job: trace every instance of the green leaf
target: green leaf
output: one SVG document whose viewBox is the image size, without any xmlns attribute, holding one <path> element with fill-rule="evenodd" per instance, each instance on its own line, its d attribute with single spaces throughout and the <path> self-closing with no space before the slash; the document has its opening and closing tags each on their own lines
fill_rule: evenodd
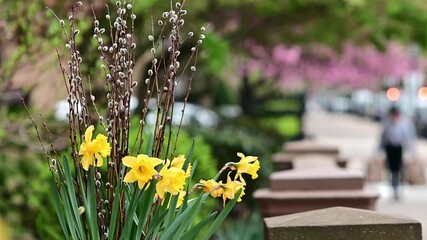
<svg viewBox="0 0 427 240">
<path fill-rule="evenodd" d="M 141 239 L 141 236 L 146 225 L 146 222 L 151 209 L 152 209 L 152 201 L 154 197 L 155 191 L 155 182 L 157 181 L 153 181 L 150 185 L 147 190 L 143 192 L 142 200 L 140 202 L 140 208 L 138 213 L 139 217 L 138 222 L 138 229 L 135 235 L 135 239 Z"/>
<path fill-rule="evenodd" d="M 183 166 L 183 170 L 186 171 L 187 169 L 193 154 L 195 145 L 195 141 L 193 139 L 193 141 L 188 154 L 187 155 L 186 161 L 184 162 Z"/>
<path fill-rule="evenodd" d="M 204 239 L 208 240 L 215 232 L 220 225 L 225 219 L 232 209 L 236 203 L 243 189 L 240 189 L 235 195 L 234 199 L 229 202 L 214 221 L 211 225 L 207 232 L 206 236 L 204 236 Z"/>
<path fill-rule="evenodd" d="M 165 199 L 164 205 L 168 207 L 168 209 L 165 222 L 163 226 L 166 228 L 168 228 L 172 222 L 176 211 L 176 207 L 178 200 L 179 196 L 179 192 L 178 194 L 174 196 L 170 195 L 171 197 L 171 198 L 169 206 L 167 206 L 169 201 L 169 199 Z"/>
<path fill-rule="evenodd" d="M 203 194 L 198 197 L 194 202 L 189 205 L 187 209 L 182 212 L 183 213 L 178 216 L 177 216 L 173 223 L 172 222 L 171 226 L 166 229 L 165 230 L 160 238 L 160 240 L 176 239 L 180 238 L 185 229 L 187 225 L 192 223 L 192 221 L 199 211 L 202 204 L 205 201 L 206 197 L 210 194 Z"/>
<path fill-rule="evenodd" d="M 198 214 L 200 210 L 201 206 L 205 201 L 205 200 L 209 195 L 209 193 L 206 193 L 202 195 L 202 201 L 199 203 L 193 208 L 195 208 L 187 219 L 179 228 L 176 234 L 176 238 L 180 238 L 183 233 L 188 229 L 190 228 Z"/>
<path fill-rule="evenodd" d="M 99 239 L 98 221 L 96 199 L 96 195 L 95 197 L 96 192 L 94 176 L 94 172 L 92 171 L 89 175 L 88 179 L 87 190 L 87 206 L 85 206 L 86 218 L 89 225 L 89 231 L 91 238 L 91 240 Z"/>
<path fill-rule="evenodd" d="M 133 218 L 135 213 L 136 207 L 137 209 L 139 199 L 143 190 L 138 189 L 140 188 L 135 187 L 135 189 L 132 194 L 129 195 L 132 197 L 127 208 L 125 212 L 126 216 L 124 225 L 121 237 L 120 239 L 126 239 L 124 240 L 131 239 L 132 226 L 134 225 L 134 223 Z"/>
<path fill-rule="evenodd" d="M 52 191 L 53 201 L 58 218 L 59 221 L 64 234 L 67 239 L 69 239 L 70 233 L 68 230 L 67 226 L 65 221 L 66 221 L 64 214 L 63 208 L 61 204 L 62 201 L 60 200 L 58 191 L 55 180 L 53 178 L 52 181 Z"/>
<path fill-rule="evenodd" d="M 74 219 L 71 207 L 69 201 L 69 197 L 66 188 L 66 184 L 62 182 L 58 185 L 60 185 L 60 194 L 64 208 L 64 213 L 66 221 L 66 222 L 70 231 L 70 236 L 71 234 L 72 239 L 77 239 L 77 235 L 75 227 L 76 227 L 75 219 Z"/>
<path fill-rule="evenodd" d="M 78 213 L 78 208 L 77 199 L 76 201 L 77 196 L 75 192 L 75 184 L 73 178 L 72 178 L 68 160 L 64 154 L 63 159 L 63 164 L 65 172 L 66 184 L 68 192 L 69 200 L 71 204 L 71 209 L 69 210 L 73 213 L 75 220 L 76 226 L 78 231 L 77 232 L 79 235 L 79 239 L 83 239 L 85 235 L 82 224 L 81 219 Z"/>
<path fill-rule="evenodd" d="M 108 239 L 115 239 L 116 227 L 118 217 L 120 198 L 121 183 L 116 184 L 115 195 L 112 211 L 110 218 L 109 230 L 108 235 Z"/>
<path fill-rule="evenodd" d="M 182 205 L 180 210 L 185 210 L 187 207 L 188 196 L 189 190 L 189 186 L 194 173 L 197 166 L 197 160 L 196 160 L 193 165 L 193 167 L 191 171 L 190 176 L 186 184 L 186 195 L 184 196 L 183 205 Z M 188 154 L 187 155 L 186 161 L 184 162 L 183 169 L 185 171 L 187 171 L 187 169 L 193 154 L 195 145 L 195 140 L 193 140 Z"/>
<path fill-rule="evenodd" d="M 167 212 L 164 212 L 162 215 L 158 215 L 157 218 L 153 218 L 153 219 L 150 223 L 149 231 L 147 233 L 147 238 L 149 238 L 151 236 L 157 236 L 160 225 L 160 224 L 164 218 L 166 216 Z"/>
<path fill-rule="evenodd" d="M 210 213 L 207 217 L 197 224 L 184 234 L 181 238 L 183 240 L 195 239 L 202 229 L 208 224 L 212 221 L 217 214 L 217 212 L 212 212 L 214 213 Z"/>
<path fill-rule="evenodd" d="M 184 210 L 187 208 L 188 201 L 190 188 L 190 184 L 193 177 L 193 176 L 198 164 L 198 159 L 196 159 L 193 164 L 193 167 L 191 171 L 190 176 L 187 180 L 186 185 L 186 195 L 184 196 L 183 203 L 179 210 L 179 214 Z"/>
</svg>

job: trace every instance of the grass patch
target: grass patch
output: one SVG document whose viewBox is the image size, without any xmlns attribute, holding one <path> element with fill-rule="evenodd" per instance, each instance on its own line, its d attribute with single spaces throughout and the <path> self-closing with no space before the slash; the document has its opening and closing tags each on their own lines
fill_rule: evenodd
<svg viewBox="0 0 427 240">
<path fill-rule="evenodd" d="M 294 138 L 300 135 L 302 126 L 301 127 L 301 122 L 299 117 L 294 115 L 286 115 L 288 116 L 274 117 L 268 117 L 261 119 L 261 125 L 266 128 L 272 129 L 282 136 L 288 138 Z"/>
</svg>

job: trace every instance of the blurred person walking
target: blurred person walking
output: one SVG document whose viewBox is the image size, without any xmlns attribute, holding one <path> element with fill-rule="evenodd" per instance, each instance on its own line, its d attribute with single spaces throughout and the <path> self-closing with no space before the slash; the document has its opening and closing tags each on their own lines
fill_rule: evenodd
<svg viewBox="0 0 427 240">
<path fill-rule="evenodd" d="M 388 169 L 390 173 L 390 179 L 394 194 L 394 199 L 398 201 L 399 195 L 398 186 L 402 176 L 403 154 L 406 149 L 415 155 L 415 143 L 417 138 L 414 125 L 410 119 L 402 117 L 398 108 L 394 106 L 390 108 L 389 113 L 383 124 L 383 128 L 381 136 L 380 145 L 381 149 L 385 152 Z"/>
</svg>

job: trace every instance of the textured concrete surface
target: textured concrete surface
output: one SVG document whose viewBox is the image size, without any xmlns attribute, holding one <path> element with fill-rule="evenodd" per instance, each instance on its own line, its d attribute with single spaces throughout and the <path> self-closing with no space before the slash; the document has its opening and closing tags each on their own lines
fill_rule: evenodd
<svg viewBox="0 0 427 240">
<path fill-rule="evenodd" d="M 268 218 L 264 220 L 267 231 L 265 236 L 270 240 L 277 240 L 281 239 L 294 240 L 300 239 L 313 240 L 321 239 L 324 240 L 340 240 L 344 239 L 373 240 L 421 240 L 421 224 L 417 221 L 404 217 L 399 216 L 387 215 L 371 211 L 340 207 L 330 208 L 283 216 Z"/>
</svg>

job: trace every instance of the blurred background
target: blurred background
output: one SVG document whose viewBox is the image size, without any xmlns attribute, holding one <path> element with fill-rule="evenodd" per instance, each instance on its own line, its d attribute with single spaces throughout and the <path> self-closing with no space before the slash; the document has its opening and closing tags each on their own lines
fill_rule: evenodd
<svg viewBox="0 0 427 240">
<path fill-rule="evenodd" d="M 199 159 L 198 178 L 215 175 L 217 169 L 228 161 L 237 161 L 236 152 L 258 156 L 261 161 L 260 179 L 249 182 L 245 198 L 217 234 L 218 239 L 263 239 L 262 219 L 251 195 L 255 189 L 268 185 L 268 176 L 272 172 L 271 155 L 281 150 L 283 142 L 311 137 L 317 137 L 331 143 L 338 143 L 351 162 L 350 166 L 365 171 L 365 163 L 376 152 L 379 124 L 391 105 L 398 105 L 406 116 L 414 121 L 419 137 L 419 145 L 422 149 L 427 133 L 427 91 L 424 74 L 427 62 L 425 56 L 427 44 L 427 2 L 422 0 L 265 0 L 261 1 L 245 0 L 189 0 L 185 6 L 188 11 L 183 32 L 197 30 L 202 26 L 209 25 L 199 58 L 198 66 L 187 112 L 178 152 L 187 153 L 192 139 L 196 139 L 196 155 Z M 50 196 L 50 174 L 33 128 L 16 92 L 23 96 L 36 119 L 40 111 L 51 131 L 56 148 L 67 153 L 68 145 L 66 94 L 55 48 L 64 56 L 65 42 L 59 23 L 46 6 L 50 8 L 60 17 L 66 19 L 74 1 L 66 0 L 0 0 L 0 232 L 9 234 L 12 239 L 63 239 Z M 94 94 L 99 101 L 103 102 L 103 77 L 96 49 L 98 43 L 92 38 L 93 20 L 91 4 L 102 25 L 106 24 L 106 0 L 86 0 L 79 14 L 78 26 L 81 31 L 78 44 L 83 58 L 83 76 L 90 75 Z M 170 3 L 163 0 L 135 1 L 134 10 L 137 16 L 135 31 L 138 47 L 134 80 L 143 81 L 151 60 L 148 36 L 151 32 L 151 16 L 156 22 Z M 134 95 L 134 121 L 138 121 L 141 111 L 138 100 L 143 98 L 144 88 Z M 183 102 L 186 84 L 177 94 L 177 102 Z M 182 52 L 189 55 L 192 44 L 189 43 Z M 427 191 L 414 189 L 414 198 Z M 213 208 L 220 208 L 222 203 L 212 202 Z M 255 227 L 247 229 L 248 223 Z"/>
</svg>

